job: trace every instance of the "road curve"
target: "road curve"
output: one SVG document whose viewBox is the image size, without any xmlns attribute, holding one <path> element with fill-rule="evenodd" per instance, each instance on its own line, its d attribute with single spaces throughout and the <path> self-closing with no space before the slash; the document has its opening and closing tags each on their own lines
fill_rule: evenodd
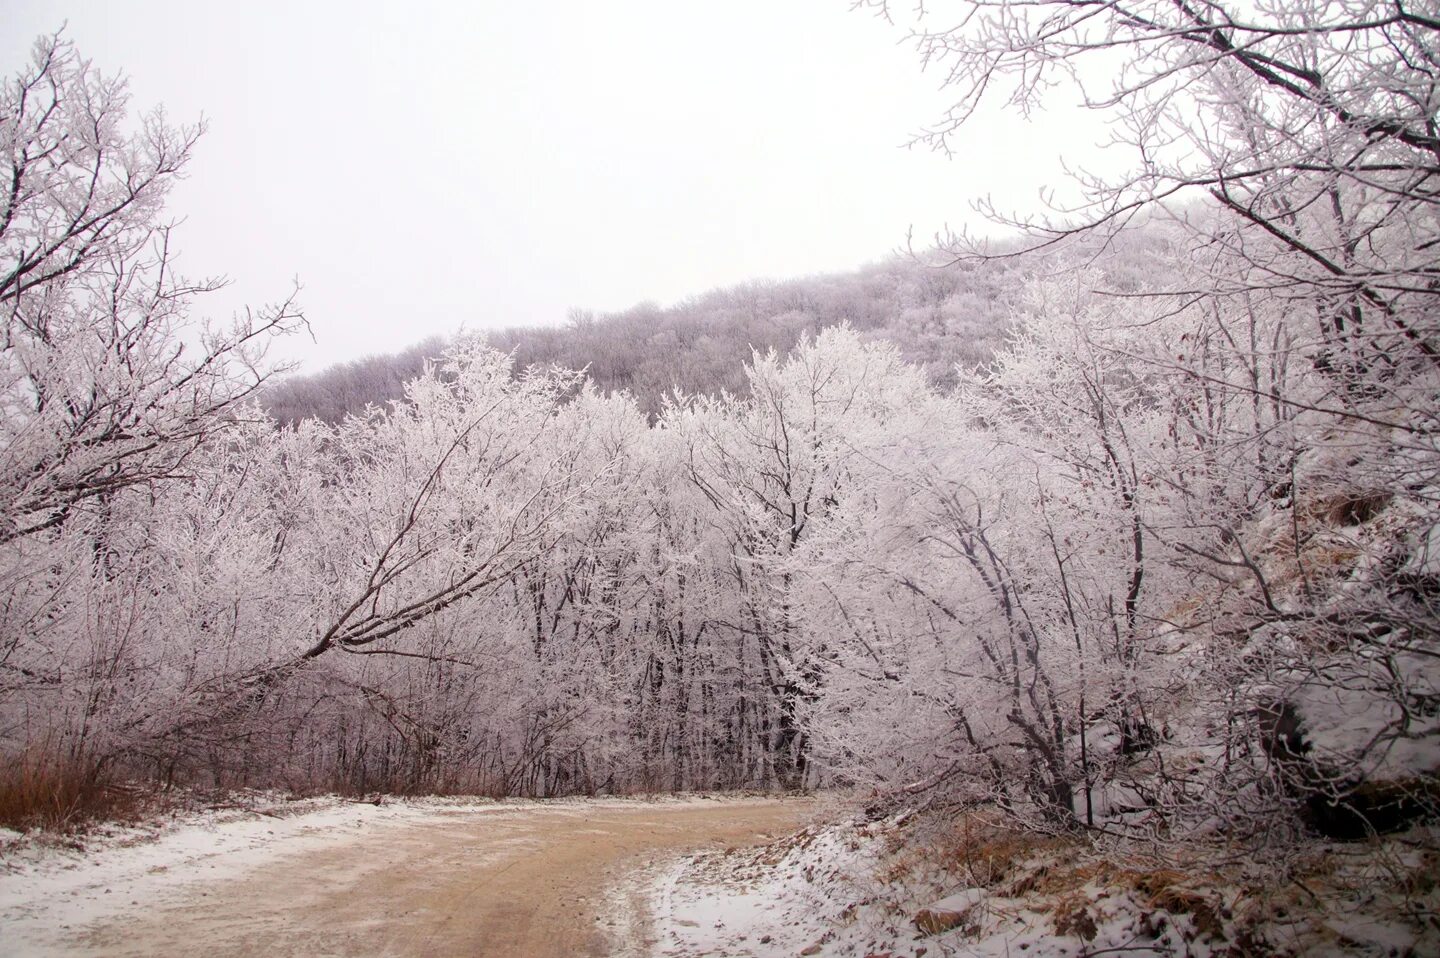
<svg viewBox="0 0 1440 958">
<path fill-rule="evenodd" d="M 268 958 L 340 956 L 535 958 L 649 954 L 648 918 L 636 878 L 680 854 L 704 848 L 753 844 L 784 833 L 802 824 L 812 805 L 796 798 L 689 801 L 564 803 L 446 810 L 421 821 L 397 822 L 349 836 L 340 828 L 334 840 L 289 853 L 282 849 L 235 877 L 187 881 L 163 903 L 146 905 L 87 929 L 65 950 L 70 954 L 117 958 L 196 955 L 212 958 L 259 955 Z"/>
</svg>

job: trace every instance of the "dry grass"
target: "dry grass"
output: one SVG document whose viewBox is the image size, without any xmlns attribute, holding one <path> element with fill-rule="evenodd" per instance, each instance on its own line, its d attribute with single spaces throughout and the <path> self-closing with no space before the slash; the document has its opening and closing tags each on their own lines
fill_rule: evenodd
<svg viewBox="0 0 1440 958">
<path fill-rule="evenodd" d="M 1083 837 L 1050 835 L 1007 828 L 999 818 L 971 813 L 937 835 L 924 852 L 930 863 L 969 887 L 985 888 L 1001 898 L 1025 900 L 1050 913 L 1054 933 L 1090 940 L 1096 935 L 1096 917 L 1092 905 L 1097 889 L 1131 898 L 1151 914 L 1150 920 L 1163 928 L 1164 915 L 1187 916 L 1194 934 L 1220 941 L 1227 939 L 1227 923 L 1232 916 L 1220 888 L 1232 887 L 1235 881 L 1206 866 L 1185 869 L 1100 854 Z M 900 860 L 891 867 L 920 871 L 916 862 Z"/>
<path fill-rule="evenodd" d="M 74 834 L 99 821 L 132 820 L 142 812 L 143 801 L 139 790 L 111 780 L 95 763 L 38 748 L 32 748 L 20 754 L 0 771 L 0 826 L 22 831 L 34 828 Z"/>
<path fill-rule="evenodd" d="M 1081 839 L 1065 836 L 1054 836 L 1007 827 L 996 815 L 970 814 L 959 820 L 948 834 L 941 836 L 935 850 L 940 865 L 952 874 L 962 876 L 971 887 L 994 889 L 1024 875 L 1021 866 L 1047 862 L 1053 858 L 1064 858 L 1084 844 Z"/>
<path fill-rule="evenodd" d="M 1093 941 L 1098 932 L 1098 926 L 1088 907 L 1088 899 L 1084 896 L 1076 894 L 1067 897 L 1056 904 L 1052 912 L 1054 934 L 1061 936 L 1074 936 L 1085 942 Z"/>
<path fill-rule="evenodd" d="M 1039 927 L 1042 932 L 1093 943 L 1102 935 L 1133 935 L 1140 949 L 1206 950 L 1220 958 L 1298 958 L 1309 954 L 1381 955 L 1388 935 L 1412 936 L 1415 955 L 1440 953 L 1440 828 L 1424 827 L 1363 843 L 1342 843 L 1301 837 L 1268 846 L 1194 840 L 1157 844 L 1027 831 L 998 812 L 932 810 L 900 824 L 874 826 L 878 862 L 855 897 L 905 931 L 960 940 L 997 934 L 1001 928 Z M 952 908 L 939 903 L 962 890 L 970 906 Z"/>
</svg>

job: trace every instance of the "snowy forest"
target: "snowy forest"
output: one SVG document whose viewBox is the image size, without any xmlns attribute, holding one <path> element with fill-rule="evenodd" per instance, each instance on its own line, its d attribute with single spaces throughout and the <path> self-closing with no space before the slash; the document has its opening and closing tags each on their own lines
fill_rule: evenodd
<svg viewBox="0 0 1440 958">
<path fill-rule="evenodd" d="M 175 273 L 166 198 L 203 130 L 131 108 L 123 81 L 87 62 L 62 36 L 42 38 L 0 94 L 0 302 L 5 318 L 0 495 L 0 810 L 77 809 L 125 784 L 522 796 L 847 786 L 878 799 L 988 805 L 1042 829 L 1248 836 L 1291 821 L 1337 839 L 1391 829 L 1437 811 L 1440 762 L 1440 14 L 1394 0 L 1312 0 L 1253 4 L 978 0 L 960 20 L 916 28 L 921 57 L 944 73 L 956 105 L 921 141 L 961 150 L 967 118 L 984 95 L 1026 110 L 1056 82 L 1078 85 L 1138 159 L 1126 177 L 1081 177 L 1077 200 L 995 246 L 960 235 L 868 276 L 897 314 L 800 296 L 756 297 L 786 340 L 717 348 L 695 376 L 664 367 L 679 334 L 645 346 L 646 381 L 597 375 L 629 347 L 616 320 L 575 315 L 568 333 L 460 337 L 435 347 L 392 400 L 283 411 L 266 346 L 305 324 L 293 297 L 216 324 L 204 320 L 208 283 Z M 915 298 L 928 275 L 944 295 Z"/>
</svg>

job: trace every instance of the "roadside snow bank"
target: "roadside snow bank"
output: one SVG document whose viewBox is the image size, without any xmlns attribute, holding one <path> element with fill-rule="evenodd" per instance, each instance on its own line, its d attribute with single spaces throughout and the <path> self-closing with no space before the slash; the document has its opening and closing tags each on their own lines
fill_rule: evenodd
<svg viewBox="0 0 1440 958">
<path fill-rule="evenodd" d="M 1440 954 L 1440 855 L 1435 828 L 1421 828 L 1366 844 L 1305 841 L 1263 850 L 1190 845 L 1160 847 L 1049 836 L 1007 829 L 996 817 L 931 815 L 908 820 L 854 821 L 811 829 L 761 848 L 698 855 L 681 862 L 658 880 L 651 892 L 658 954 L 668 958 L 814 956 L 897 958 L 904 956 L 1067 956 L 1075 958 L 1102 954 L 1208 956 L 1252 954 L 1378 956 Z"/>
</svg>

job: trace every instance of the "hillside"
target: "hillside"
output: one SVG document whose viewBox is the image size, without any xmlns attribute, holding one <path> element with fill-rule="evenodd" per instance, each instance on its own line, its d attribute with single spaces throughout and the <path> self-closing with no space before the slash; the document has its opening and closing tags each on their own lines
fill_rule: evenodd
<svg viewBox="0 0 1440 958">
<path fill-rule="evenodd" d="M 957 368 L 985 363 L 1002 345 L 1022 305 L 1019 295 L 1031 275 L 1059 266 L 1059 256 L 930 265 L 915 258 L 896 256 L 858 270 L 779 281 L 758 281 L 708 292 L 666 307 L 647 302 L 613 314 L 574 309 L 563 327 L 516 327 L 478 335 L 487 345 L 513 355 L 517 371 L 537 366 L 582 369 L 601 391 L 626 390 L 653 421 L 668 394 L 746 394 L 745 368 L 755 352 L 788 352 L 802 337 L 846 323 L 868 339 L 884 339 L 897 345 L 906 361 L 918 367 L 938 386 L 954 385 Z M 440 355 L 447 343 L 433 338 L 396 354 L 369 357 L 277 382 L 264 396 L 265 407 L 281 422 L 292 423 L 311 416 L 331 424 L 371 403 L 381 405 L 403 396 L 403 383 L 421 374 L 426 360 Z M 1171 240 L 1164 225 L 1154 224 L 1111 240 L 1104 284 L 1119 290 L 1133 288 L 1155 248 Z M 1064 263 L 1089 260 L 1099 244 L 1067 252 Z"/>
<path fill-rule="evenodd" d="M 866 335 L 896 341 L 909 359 L 924 366 L 939 381 L 953 380 L 953 365 L 984 361 L 1003 339 L 1007 327 L 1005 292 L 1017 284 L 1013 266 L 935 268 L 898 258 L 855 271 L 776 282 L 755 282 L 707 293 L 667 307 L 645 302 L 615 314 L 573 310 L 563 327 L 515 327 L 480 335 L 487 344 L 514 355 L 517 369 L 551 366 L 585 370 L 600 390 L 629 390 L 646 414 L 654 418 L 669 392 L 716 394 L 723 390 L 742 393 L 746 387 L 744 369 L 754 350 L 785 352 L 804 335 L 846 322 Z M 369 403 L 382 404 L 401 397 L 403 383 L 420 374 L 426 359 L 436 357 L 447 344 L 432 339 L 394 355 L 369 357 L 279 382 L 265 396 L 266 407 L 283 423 L 313 417 L 332 423 Z"/>
</svg>

